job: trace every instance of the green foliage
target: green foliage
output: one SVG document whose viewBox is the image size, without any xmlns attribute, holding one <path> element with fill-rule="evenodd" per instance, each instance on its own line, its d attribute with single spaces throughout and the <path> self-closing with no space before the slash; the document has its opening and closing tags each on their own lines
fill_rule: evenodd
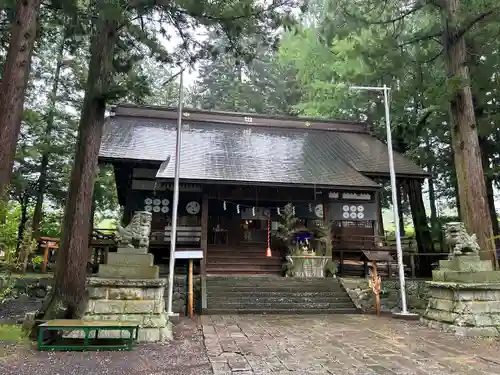
<svg viewBox="0 0 500 375">
<path fill-rule="evenodd" d="M 382 140 L 385 140 L 383 99 L 380 92 L 351 90 L 350 85 L 379 86 L 386 84 L 391 87 L 391 115 L 394 147 L 428 170 L 432 177 L 438 200 L 450 207 L 455 206 L 456 186 L 449 122 L 449 102 L 452 94 L 460 87 L 470 83 L 448 75 L 440 35 L 443 30 L 440 9 L 431 2 L 415 2 L 415 10 L 402 14 L 400 1 L 392 0 L 380 2 L 329 0 L 312 2 L 309 13 L 301 25 L 284 36 L 279 51 L 280 61 L 293 67 L 302 86 L 300 102 L 294 106 L 300 114 L 317 117 L 368 121 L 373 124 L 373 133 Z M 498 8 L 493 1 L 480 2 L 462 2 L 464 24 L 475 25 L 466 30 L 473 91 L 479 132 L 488 138 L 483 142 L 488 146 L 488 174 L 494 177 L 497 187 L 500 181 L 498 173 L 492 172 L 500 157 L 498 122 L 497 79 L 499 62 L 498 45 L 494 42 L 498 28 Z M 482 18 L 480 23 L 471 22 L 481 14 L 490 14 L 494 15 Z"/>
<path fill-rule="evenodd" d="M 293 235 L 296 231 L 297 224 L 299 223 L 299 219 L 295 215 L 295 210 L 292 204 L 288 203 L 283 209 L 280 216 L 277 229 L 274 235 L 278 239 L 286 246 L 288 251 L 292 253 L 296 247 L 294 246 L 293 241 Z"/>
<path fill-rule="evenodd" d="M 338 261 L 328 260 L 327 264 L 326 262 L 324 273 L 325 273 L 325 277 L 332 277 L 336 276 L 338 269 Z"/>
<path fill-rule="evenodd" d="M 0 342 L 5 343 L 13 344 L 26 343 L 28 342 L 27 338 L 20 325 L 6 324 L 0 324 Z M 0 356 L 1 358 L 1 351 Z"/>
<path fill-rule="evenodd" d="M 19 204 L 11 201 L 11 202 L 6 203 L 0 200 L 0 218 L 4 220 L 4 223 L 0 225 L 0 247 L 5 253 L 5 259 L 9 262 L 13 262 L 15 259 L 18 236 L 18 229 L 21 212 Z"/>
<path fill-rule="evenodd" d="M 212 59 L 205 60 L 200 64 L 199 74 L 200 78 L 189 96 L 189 100 L 193 106 L 211 110 L 216 110 L 251 113 L 261 113 L 271 115 L 283 115 L 292 114 L 293 110 L 292 105 L 296 103 L 299 97 L 294 71 L 283 64 L 279 63 L 274 49 L 264 43 L 254 43 L 254 38 L 241 41 L 242 45 L 250 45 L 255 44 L 255 50 L 251 61 L 246 61 L 238 56 L 227 54 L 219 54 Z M 226 45 L 230 42 L 227 37 L 219 37 L 212 35 L 218 48 Z"/>
</svg>

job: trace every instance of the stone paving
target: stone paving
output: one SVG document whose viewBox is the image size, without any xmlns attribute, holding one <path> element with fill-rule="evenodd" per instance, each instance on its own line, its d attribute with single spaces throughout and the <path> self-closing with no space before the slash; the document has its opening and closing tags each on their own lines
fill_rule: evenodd
<svg viewBox="0 0 500 375">
<path fill-rule="evenodd" d="M 423 327 L 416 322 L 404 322 L 385 317 L 366 315 L 292 316 L 202 316 L 203 331 L 207 353 L 215 375 L 277 375 L 324 375 L 328 374 L 343 375 L 462 375 L 500 374 L 500 342 L 495 340 L 462 338 Z"/>
</svg>

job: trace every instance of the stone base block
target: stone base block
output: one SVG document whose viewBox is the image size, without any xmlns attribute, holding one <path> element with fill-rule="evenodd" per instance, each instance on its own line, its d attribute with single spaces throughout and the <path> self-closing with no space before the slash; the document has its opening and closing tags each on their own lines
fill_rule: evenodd
<svg viewBox="0 0 500 375">
<path fill-rule="evenodd" d="M 99 268 L 98 277 L 104 278 L 135 279 L 155 279 L 159 278 L 159 266 L 142 266 L 144 265 L 136 266 L 126 266 L 120 265 L 102 264 Z"/>
<path fill-rule="evenodd" d="M 171 322 L 165 312 L 164 290 L 166 283 L 165 279 L 124 279 L 92 277 L 88 279 L 87 283 L 90 298 L 84 319 L 91 320 L 123 321 L 134 322 L 139 325 L 139 342 L 156 342 L 169 340 L 172 336 Z M 128 333 L 123 333 L 112 331 L 103 331 L 102 337 L 127 337 Z M 114 266 L 105 264 L 104 270 Z M 119 266 L 121 270 L 129 266 Z M 77 331 L 73 334 L 80 335 Z M 136 269 L 136 266 L 128 268 Z"/>
<path fill-rule="evenodd" d="M 106 300 L 90 300 L 87 306 L 86 313 L 94 315 L 107 314 L 158 314 L 165 311 L 165 302 L 163 299 L 157 300 Z"/>
<path fill-rule="evenodd" d="M 487 260 L 482 260 L 477 256 L 467 256 L 458 256 L 450 260 L 439 260 L 440 269 L 443 270 L 447 269 L 457 271 L 472 272 L 491 271 L 493 270 L 491 261 Z"/>
<path fill-rule="evenodd" d="M 500 283 L 500 272 L 494 271 L 480 271 L 476 272 L 464 271 L 455 271 L 447 269 L 441 269 L 437 270 L 433 270 L 432 273 L 433 281 L 444 282 L 469 283 Z"/>
<path fill-rule="evenodd" d="M 154 262 L 154 258 L 153 254 L 147 253 L 148 254 L 120 253 L 108 253 L 108 260 L 107 264 L 112 265 L 137 266 L 153 266 Z"/>
<path fill-rule="evenodd" d="M 117 249 L 117 253 L 124 254 L 147 254 L 148 252 L 148 248 L 143 248 L 125 247 L 120 247 L 118 248 Z"/>
<path fill-rule="evenodd" d="M 499 296 L 500 288 L 500 284 L 484 283 L 458 283 L 438 282 L 434 281 L 426 283 L 430 286 L 430 296 L 427 308 L 421 319 L 421 323 L 433 328 L 437 328 L 460 335 L 469 336 L 495 337 L 500 335 L 500 301 Z"/>
<path fill-rule="evenodd" d="M 171 323 L 170 325 L 164 327 L 158 328 L 139 328 L 138 342 L 163 342 L 172 340 L 173 336 Z"/>
<path fill-rule="evenodd" d="M 459 326 L 452 324 L 437 321 L 429 319 L 423 317 L 420 319 L 420 323 L 430 328 L 452 333 L 456 334 L 457 336 L 474 337 L 500 337 L 500 331 L 495 327 L 477 327 Z"/>
</svg>

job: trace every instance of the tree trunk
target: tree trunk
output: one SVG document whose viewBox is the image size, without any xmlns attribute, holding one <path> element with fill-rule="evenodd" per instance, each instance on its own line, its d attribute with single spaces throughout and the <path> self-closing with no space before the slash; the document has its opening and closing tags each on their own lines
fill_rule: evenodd
<svg viewBox="0 0 500 375">
<path fill-rule="evenodd" d="M 383 220 L 382 205 L 382 194 L 381 192 L 377 192 L 377 200 L 378 202 L 377 207 L 378 227 L 378 231 L 377 235 L 381 237 L 381 239 L 385 237 L 385 232 Z"/>
<path fill-rule="evenodd" d="M 40 0 L 17 1 L 15 22 L 12 26 L 12 34 L 3 74 L 3 78 L 0 85 L 0 196 L 2 196 L 10 182 L 17 141 L 20 131 L 25 93 L 29 76 L 32 53 L 37 33 L 38 16 L 40 5 Z"/>
<path fill-rule="evenodd" d="M 469 71 L 467 65 L 467 52 L 465 38 L 460 28 L 460 0 L 445 0 L 443 10 L 446 27 L 444 39 L 449 79 L 456 81 L 452 86 L 458 86 L 450 101 L 450 111 L 452 116 L 451 127 L 452 143 L 454 154 L 459 192 L 461 218 L 470 234 L 476 234 L 481 250 L 481 259 L 490 259 L 496 269 L 496 256 L 491 238 L 493 234 L 491 219 L 488 207 L 485 183 L 476 124 L 470 82 Z M 459 86 L 458 81 L 462 82 Z"/>
<path fill-rule="evenodd" d="M 400 231 L 400 235 L 401 237 L 405 237 L 406 233 L 405 229 L 404 210 L 403 206 L 405 201 L 404 198 L 404 192 L 402 182 L 398 179 L 396 187 L 397 185 L 398 209 L 399 223 Z"/>
<path fill-rule="evenodd" d="M 106 98 L 112 75 L 112 61 L 117 38 L 118 22 L 101 12 L 92 38 L 90 63 L 85 95 L 79 126 L 79 133 L 65 213 L 62 239 L 58 254 L 54 287 L 50 297 L 46 301 L 38 315 L 46 319 L 59 318 L 76 318 L 83 315 L 86 301 L 86 267 L 88 260 L 88 246 L 93 190 L 96 177 L 98 154 L 104 121 Z"/>
<path fill-rule="evenodd" d="M 494 183 L 494 179 L 491 174 L 490 159 L 490 153 L 491 147 L 488 139 L 481 137 L 479 139 L 479 143 L 481 150 L 482 163 L 485 174 L 485 181 L 489 212 L 491 217 L 493 235 L 498 236 L 500 232 L 496 209 L 495 204 L 494 189 L 493 187 Z M 498 245 L 500 241 L 496 239 L 494 244 Z"/>
<path fill-rule="evenodd" d="M 437 216 L 436 195 L 433 179 L 432 177 L 430 178 L 428 179 L 429 193 L 430 208 L 431 214 L 430 219 L 431 223 L 431 227 L 433 231 L 433 233 L 437 235 L 439 229 Z M 432 166 L 429 166 L 428 169 L 432 176 Z"/>
<path fill-rule="evenodd" d="M 434 252 L 434 246 L 432 236 L 428 225 L 425 208 L 422 195 L 422 188 L 420 180 L 406 180 L 403 185 L 408 196 L 411 208 L 412 217 L 414 225 L 417 244 L 418 249 L 418 253 L 427 253 Z M 418 262 L 419 276 L 430 276 L 432 268 L 431 265 L 433 261 L 432 257 L 423 255 L 418 257 Z"/>
<path fill-rule="evenodd" d="M 18 227 L 18 234 L 17 239 L 16 250 L 19 251 L 23 240 L 24 232 L 26 227 L 26 223 L 28 220 L 28 211 L 29 195 L 25 192 L 24 192 L 21 197 L 20 206 L 20 219 Z"/>
<path fill-rule="evenodd" d="M 54 124 L 56 108 L 56 102 L 60 78 L 60 75 L 63 63 L 63 56 L 66 39 L 66 29 L 58 46 L 56 67 L 54 74 L 54 80 L 49 99 L 49 105 L 47 117 L 47 122 L 44 134 L 44 148 L 39 169 L 40 173 L 37 185 L 36 201 L 33 216 L 33 238 L 38 240 L 40 236 L 39 230 L 42 217 L 43 204 L 47 181 L 47 176 L 49 160 L 49 153 L 50 137 L 54 128 Z"/>
</svg>

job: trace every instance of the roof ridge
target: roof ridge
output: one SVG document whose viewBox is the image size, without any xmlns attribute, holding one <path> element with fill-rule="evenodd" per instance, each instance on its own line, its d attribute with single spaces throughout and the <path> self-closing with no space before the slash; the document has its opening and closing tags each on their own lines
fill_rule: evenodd
<svg viewBox="0 0 500 375">
<path fill-rule="evenodd" d="M 189 108 L 184 108 L 183 113 L 183 119 L 200 122 L 224 123 L 228 124 L 272 128 L 307 129 L 330 131 L 370 134 L 370 130 L 371 126 L 367 123 L 343 120 L 334 120 L 300 117 L 270 116 L 261 114 L 211 111 Z M 166 119 L 178 119 L 178 109 L 173 107 L 147 106 L 141 106 L 125 103 L 112 107 L 111 112 L 113 116 Z"/>
</svg>

